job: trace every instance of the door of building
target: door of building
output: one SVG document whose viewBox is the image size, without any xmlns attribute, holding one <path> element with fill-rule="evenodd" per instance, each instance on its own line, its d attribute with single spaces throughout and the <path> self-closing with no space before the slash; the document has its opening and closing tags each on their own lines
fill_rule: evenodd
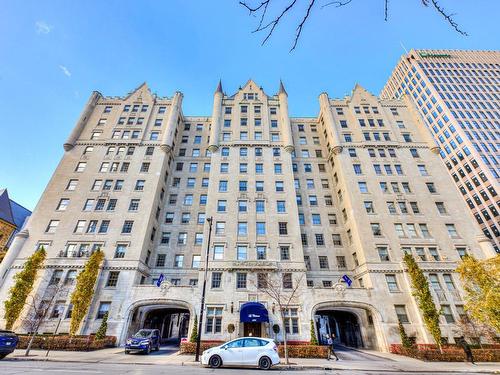
<svg viewBox="0 0 500 375">
<path fill-rule="evenodd" d="M 247 322 L 249 323 L 244 323 L 244 336 L 249 337 L 247 336 L 256 337 L 261 337 L 262 331 L 262 324 L 259 322 Z"/>
</svg>

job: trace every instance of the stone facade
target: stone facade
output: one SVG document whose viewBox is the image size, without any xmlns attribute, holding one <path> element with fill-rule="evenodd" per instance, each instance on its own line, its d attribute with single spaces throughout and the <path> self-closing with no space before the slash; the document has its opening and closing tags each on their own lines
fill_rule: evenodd
<svg viewBox="0 0 500 375">
<path fill-rule="evenodd" d="M 441 147 L 438 151 L 469 209 L 485 235 L 492 241 L 496 251 L 500 253 L 500 231 L 499 220 L 500 204 L 498 198 L 498 192 L 500 188 L 500 130 L 500 110 L 499 106 L 500 94 L 500 51 L 428 50 L 412 50 L 401 58 L 381 93 L 382 98 L 404 98 L 422 117 L 423 124 L 429 129 L 429 135 L 434 138 L 435 146 Z"/>
<path fill-rule="evenodd" d="M 63 307 L 61 331 L 68 331 L 70 307 L 68 300 L 76 275 L 94 249 L 102 248 L 106 259 L 99 277 L 94 301 L 80 332 L 95 332 L 105 311 L 109 311 L 108 331 L 123 343 L 128 334 L 141 327 L 159 327 L 165 339 L 188 336 L 199 309 L 205 266 L 205 250 L 209 247 L 206 305 L 202 337 L 207 340 L 223 340 L 246 334 L 282 337 L 282 332 L 274 334 L 273 327 L 279 320 L 278 304 L 259 285 L 264 279 L 278 279 L 285 297 L 297 286 L 297 293 L 285 314 L 290 341 L 309 341 L 310 323 L 314 319 L 319 338 L 333 330 L 341 342 L 354 346 L 387 350 L 390 343 L 399 342 L 397 324 L 399 315 L 410 334 L 420 342 L 431 342 L 414 302 L 401 258 L 406 250 L 413 253 L 431 280 L 436 300 L 448 313 L 442 320 L 443 335 L 451 339 L 455 335 L 453 321 L 463 313 L 461 287 L 454 270 L 461 255 L 468 253 L 484 259 L 495 252 L 468 215 L 466 206 L 430 142 L 428 130 L 402 99 L 381 100 L 357 85 L 349 98 L 331 99 L 324 93 L 319 96 L 320 112 L 317 118 L 289 118 L 288 96 L 282 83 L 276 95 L 269 95 L 251 79 L 233 95 L 225 95 L 220 83 L 215 93 L 212 117 L 193 117 L 182 114 L 182 94 L 178 92 L 171 98 L 155 97 L 144 83 L 126 97 L 106 97 L 94 91 L 64 147 L 66 151 L 25 229 L 17 235 L 7 260 L 0 267 L 0 301 L 5 299 L 13 277 L 30 254 L 42 244 L 48 251 L 45 274 L 36 287 L 40 294 L 58 282 L 66 285 L 55 304 Z M 249 301 L 259 301 L 268 312 L 269 322 L 241 323 L 242 305 Z M 41 331 L 52 331 L 59 319 L 56 311 L 47 320 Z M 208 218 L 213 218 L 210 245 Z M 342 279 L 345 274 L 353 281 L 349 287 Z M 236 331 L 227 332 L 231 323 Z"/>
</svg>

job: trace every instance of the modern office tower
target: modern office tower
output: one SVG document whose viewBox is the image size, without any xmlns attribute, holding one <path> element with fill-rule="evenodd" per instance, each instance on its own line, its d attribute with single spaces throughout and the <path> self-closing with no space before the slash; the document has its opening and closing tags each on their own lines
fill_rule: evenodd
<svg viewBox="0 0 500 375">
<path fill-rule="evenodd" d="M 500 156 L 500 51 L 425 50 L 412 50 L 401 58 L 381 93 L 382 98 L 406 98 L 418 112 L 436 143 L 434 151 L 439 153 L 455 183 L 483 232 L 492 241 L 497 252 L 500 252 L 499 192 Z"/>
<path fill-rule="evenodd" d="M 390 343 L 399 342 L 398 320 L 404 324 L 409 335 L 421 342 L 432 342 L 416 306 L 402 260 L 405 251 L 413 254 L 430 279 L 435 300 L 443 310 L 442 324 L 443 336 L 452 341 L 455 320 L 464 314 L 462 288 L 454 270 L 461 257 L 470 253 L 482 259 L 495 253 L 492 246 L 469 215 L 465 205 L 434 148 L 425 126 L 401 99 L 381 100 L 356 85 L 352 95 L 336 101 L 321 93 L 319 117 L 289 118 L 287 93 L 282 83 L 274 95 L 267 93 L 251 79 L 232 95 L 225 94 L 220 83 L 214 95 L 212 117 L 189 117 L 182 112 L 182 93 L 175 93 L 172 99 L 152 95 L 145 83 L 125 97 L 105 97 L 95 91 L 65 145 L 65 153 L 27 225 L 17 236 L 0 268 L 0 300 L 5 300 L 14 277 L 27 257 L 43 244 L 48 253 L 43 276 L 37 284 L 38 293 L 44 293 L 56 284 L 65 286 L 40 330 L 50 333 L 63 313 L 60 332 L 67 332 L 71 310 L 69 298 L 76 276 L 92 252 L 99 248 L 106 254 L 92 305 L 80 331 L 85 334 L 96 332 L 105 313 L 109 312 L 108 333 L 117 336 L 120 343 L 140 327 L 159 328 L 165 340 L 190 336 L 195 314 L 199 319 L 206 249 L 209 248 L 206 304 L 201 335 L 203 340 L 223 340 L 245 335 L 281 337 L 279 302 L 269 296 L 269 284 L 286 299 L 295 288 L 297 293 L 283 312 L 290 341 L 309 341 L 311 320 L 321 342 L 332 331 L 346 345 L 387 350 Z M 208 219 L 213 219 L 210 242 Z M 15 327 L 22 331 L 22 318 Z"/>
</svg>

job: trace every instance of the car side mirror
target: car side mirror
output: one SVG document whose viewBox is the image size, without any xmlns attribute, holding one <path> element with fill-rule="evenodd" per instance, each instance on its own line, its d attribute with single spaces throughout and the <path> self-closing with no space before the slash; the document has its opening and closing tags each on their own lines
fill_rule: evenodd
<svg viewBox="0 0 500 375">
<path fill-rule="evenodd" d="M 226 350 L 228 349 L 228 346 L 224 346 L 223 349 Z"/>
</svg>

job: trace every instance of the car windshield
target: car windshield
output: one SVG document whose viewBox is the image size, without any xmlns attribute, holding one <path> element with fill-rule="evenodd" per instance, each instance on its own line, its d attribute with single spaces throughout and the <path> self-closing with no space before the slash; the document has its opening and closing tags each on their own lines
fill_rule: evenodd
<svg viewBox="0 0 500 375">
<path fill-rule="evenodd" d="M 134 334 L 133 337 L 138 338 L 147 338 L 151 337 L 153 331 L 151 330 L 141 330 Z"/>
</svg>

